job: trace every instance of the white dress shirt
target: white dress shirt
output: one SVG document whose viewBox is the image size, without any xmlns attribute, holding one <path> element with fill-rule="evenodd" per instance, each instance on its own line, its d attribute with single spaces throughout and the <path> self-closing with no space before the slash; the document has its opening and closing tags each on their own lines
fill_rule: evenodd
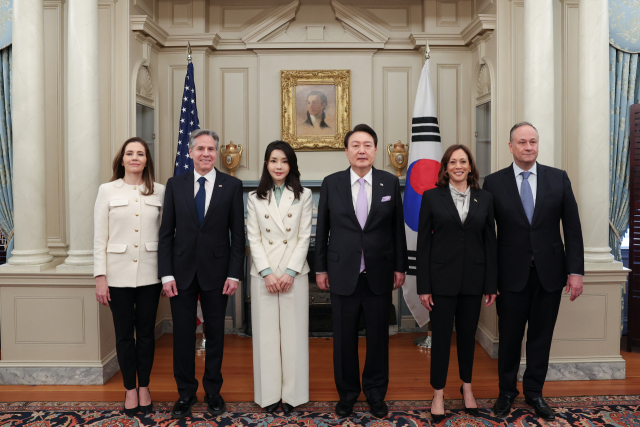
<svg viewBox="0 0 640 427">
<path fill-rule="evenodd" d="M 310 119 L 313 126 L 319 128 L 322 121 L 322 113 L 316 116 L 309 114 Z"/>
<path fill-rule="evenodd" d="M 535 207 L 537 192 L 537 163 L 533 163 L 535 164 L 527 171 L 531 173 L 528 179 L 533 196 L 534 207 Z M 522 172 L 528 172 L 521 169 L 514 161 L 513 166 L 519 195 L 521 191 L 521 186 L 523 179 Z"/>
<path fill-rule="evenodd" d="M 357 210 L 357 201 L 358 195 L 360 188 L 359 176 L 351 169 L 350 170 L 351 187 L 354 210 Z M 370 211 L 372 199 L 372 167 L 364 177 L 365 183 L 365 191 L 367 196 L 368 208 L 368 212 Z"/>
<path fill-rule="evenodd" d="M 211 168 L 213 169 L 204 176 L 205 180 L 205 207 L 204 211 L 206 216 L 209 206 L 211 199 L 215 181 L 216 175 L 216 168 Z M 204 175 L 200 175 L 194 168 L 194 200 L 200 188 L 200 183 L 197 181 Z M 163 284 L 175 280 L 174 276 L 163 276 L 161 280 Z M 229 277 L 226 279 L 230 279 L 239 282 L 239 279 Z"/>
</svg>

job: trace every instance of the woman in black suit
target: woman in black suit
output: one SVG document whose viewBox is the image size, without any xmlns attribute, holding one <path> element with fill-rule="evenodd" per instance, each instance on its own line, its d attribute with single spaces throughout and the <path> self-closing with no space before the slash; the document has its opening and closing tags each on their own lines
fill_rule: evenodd
<svg viewBox="0 0 640 427">
<path fill-rule="evenodd" d="M 444 419 L 444 392 L 449 362 L 451 338 L 455 319 L 459 373 L 463 384 L 460 389 L 464 399 L 464 406 L 469 414 L 477 416 L 478 412 L 471 386 L 476 331 L 482 303 L 482 294 L 486 295 L 485 306 L 490 306 L 495 300 L 497 289 L 497 250 L 492 195 L 478 187 L 479 174 L 470 150 L 465 145 L 454 145 L 447 149 L 442 159 L 436 188 L 424 192 L 420 211 L 417 250 L 417 291 L 424 306 L 429 310 L 432 324 L 431 377 L 430 382 L 434 390 L 431 412 L 436 423 Z"/>
</svg>

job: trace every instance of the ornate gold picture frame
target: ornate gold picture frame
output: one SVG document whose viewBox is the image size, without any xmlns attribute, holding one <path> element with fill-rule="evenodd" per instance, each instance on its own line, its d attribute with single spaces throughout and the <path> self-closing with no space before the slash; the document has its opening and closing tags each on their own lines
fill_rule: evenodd
<svg viewBox="0 0 640 427">
<path fill-rule="evenodd" d="M 283 141 L 287 142 L 297 151 L 333 151 L 344 150 L 343 140 L 350 127 L 350 70 L 281 70 L 281 137 Z"/>
</svg>

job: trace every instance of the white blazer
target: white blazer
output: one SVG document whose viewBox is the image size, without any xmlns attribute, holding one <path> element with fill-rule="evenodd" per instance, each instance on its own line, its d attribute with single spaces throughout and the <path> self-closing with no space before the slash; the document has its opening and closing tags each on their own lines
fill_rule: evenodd
<svg viewBox="0 0 640 427">
<path fill-rule="evenodd" d="M 249 193 L 247 205 L 247 236 L 250 246 L 252 261 L 251 276 L 261 277 L 260 272 L 267 268 L 271 268 L 274 273 L 279 269 L 283 274 L 287 268 L 296 271 L 300 275 L 307 274 L 310 270 L 306 259 L 309 246 L 312 227 L 312 199 L 310 189 L 304 188 L 299 200 L 294 201 L 294 192 L 285 187 L 278 207 L 275 197 L 271 193 L 271 201 L 258 199 L 255 192 Z"/>
<path fill-rule="evenodd" d="M 159 283 L 157 254 L 158 246 L 158 234 L 162 216 L 162 209 L 165 187 L 154 182 L 154 194 L 147 196 L 141 195 L 144 186 L 127 185 L 122 179 L 100 185 L 94 209 L 94 276 L 105 275 L 109 287 L 136 287 Z"/>
</svg>

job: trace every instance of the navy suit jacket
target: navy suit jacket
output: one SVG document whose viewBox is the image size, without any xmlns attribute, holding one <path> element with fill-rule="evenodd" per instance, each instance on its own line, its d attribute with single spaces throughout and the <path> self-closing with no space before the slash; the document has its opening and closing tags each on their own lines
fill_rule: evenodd
<svg viewBox="0 0 640 427">
<path fill-rule="evenodd" d="M 359 224 L 353 204 L 350 176 L 350 169 L 332 174 L 324 179 L 321 187 L 316 230 L 316 272 L 328 272 L 331 292 L 347 296 L 353 293 L 357 285 L 363 248 L 368 283 L 373 293 L 380 295 L 393 290 L 394 284 L 394 271 L 406 272 L 408 264 L 403 208 L 398 178 L 387 172 L 373 168 L 372 177 L 372 198 L 370 210 L 363 230 Z"/>
<path fill-rule="evenodd" d="M 244 229 L 244 214 L 242 182 L 238 179 L 220 172 L 216 169 L 216 176 L 209 206 L 202 225 L 199 224 L 195 208 L 194 175 L 192 171 L 169 179 L 166 186 L 162 220 L 159 232 L 158 259 L 159 278 L 170 275 L 175 277 L 178 289 L 187 289 L 197 274 L 200 287 L 204 290 L 211 290 L 223 287 L 227 277 L 242 278 L 245 248 Z"/>
<path fill-rule="evenodd" d="M 518 190 L 513 165 L 485 177 L 483 188 L 493 194 L 494 210 L 497 227 L 498 257 L 498 289 L 516 292 L 523 290 L 527 284 L 533 256 L 541 285 L 549 292 L 561 289 L 565 286 L 569 274 L 584 274 L 584 248 L 578 208 L 566 171 L 542 165 L 537 163 L 537 190 L 534 212 L 531 225 L 527 219 Z M 561 235 L 564 234 L 564 246 Z M 562 222 L 562 234 L 560 228 Z"/>
</svg>

